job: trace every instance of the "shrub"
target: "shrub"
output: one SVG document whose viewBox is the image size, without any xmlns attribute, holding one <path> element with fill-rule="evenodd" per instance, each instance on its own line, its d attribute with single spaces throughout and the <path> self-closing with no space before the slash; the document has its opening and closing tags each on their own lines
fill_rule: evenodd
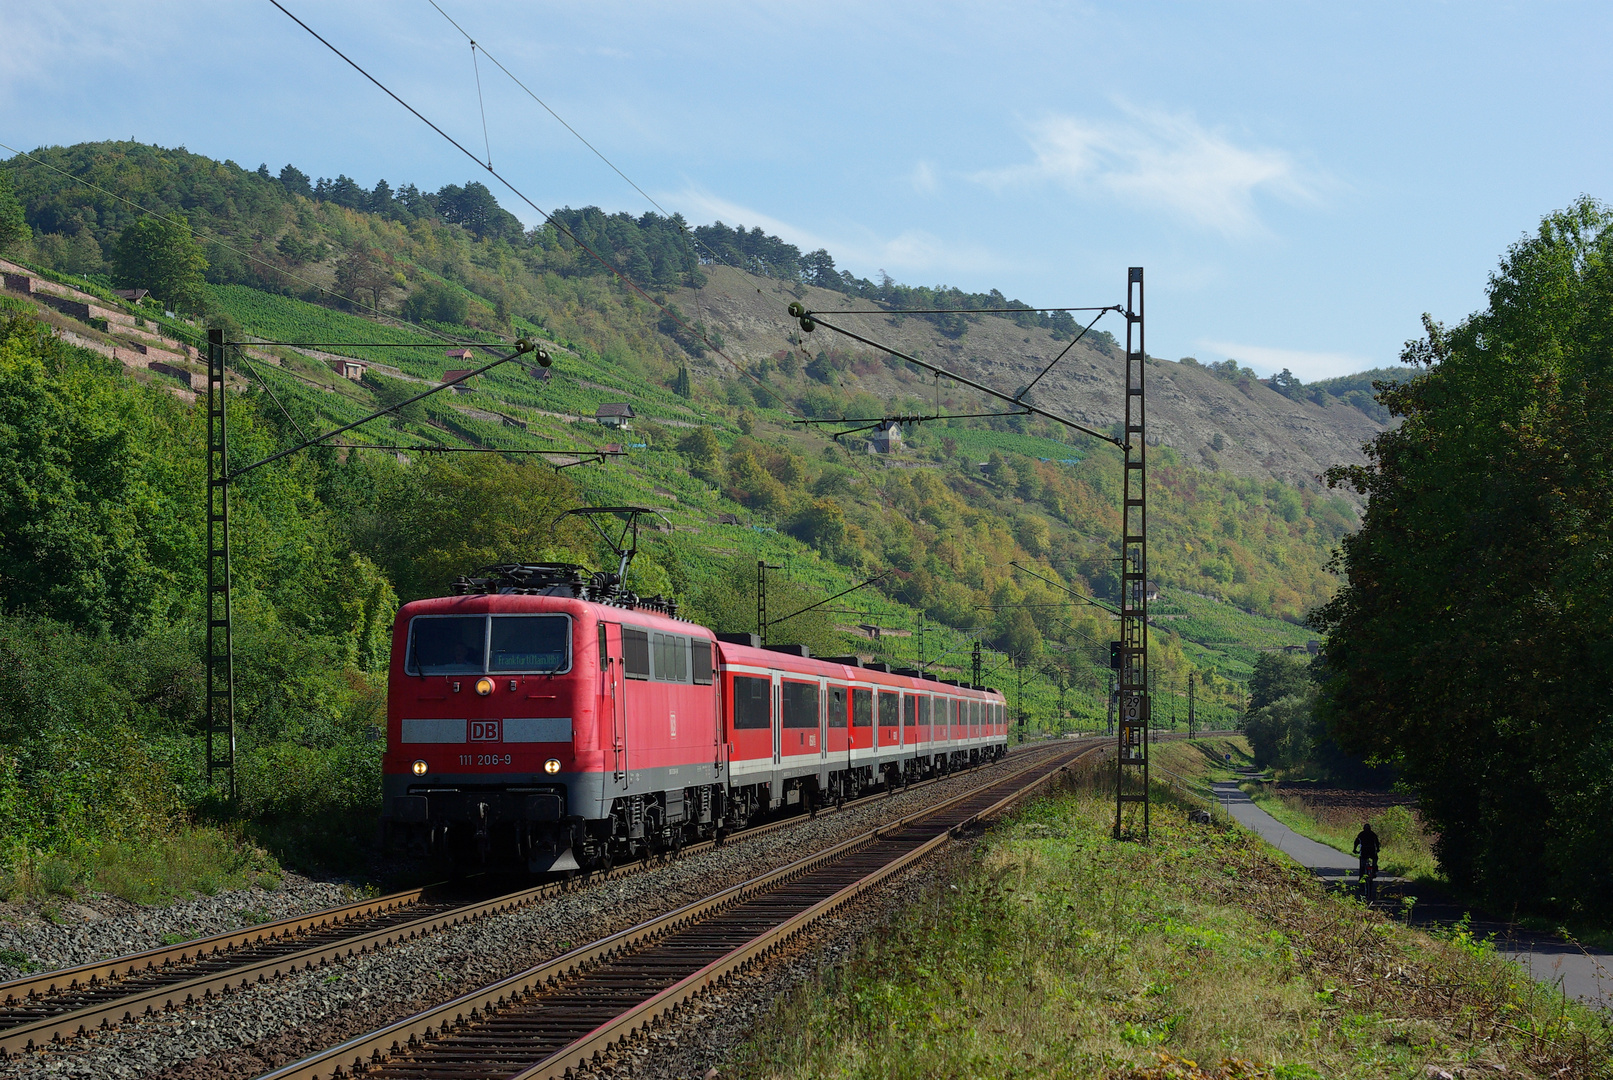
<svg viewBox="0 0 1613 1080">
<path fill-rule="evenodd" d="M 438 281 L 428 280 L 415 290 L 403 303 L 403 315 L 413 321 L 427 321 L 463 325 L 469 316 L 469 299 L 463 291 Z"/>
</svg>

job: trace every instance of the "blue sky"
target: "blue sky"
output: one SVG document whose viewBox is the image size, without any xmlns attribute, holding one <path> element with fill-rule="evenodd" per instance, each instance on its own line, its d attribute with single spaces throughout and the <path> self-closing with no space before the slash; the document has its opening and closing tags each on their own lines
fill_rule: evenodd
<svg viewBox="0 0 1613 1080">
<path fill-rule="evenodd" d="M 1613 198 L 1608 119 L 1613 113 L 1613 5 L 1582 3 L 1153 3 L 1035 4 L 502 3 L 437 0 L 470 34 L 661 204 L 694 220 L 760 225 L 807 249 L 823 246 L 855 274 L 1003 292 L 1038 305 L 1110 303 L 1123 299 L 1126 266 L 1147 268 L 1150 353 L 1214 360 L 1232 356 L 1265 374 L 1285 366 L 1307 380 L 1393 362 L 1424 311 L 1451 322 L 1482 305 L 1486 278 L 1508 245 L 1581 194 Z M 0 141 L 17 148 L 129 137 L 276 169 L 289 161 L 311 174 L 437 186 L 479 176 L 476 166 L 360 78 L 266 1 L 121 5 L 62 0 L 0 8 Z M 282 2 L 469 147 L 483 144 L 470 46 L 427 0 Z M 493 163 L 541 207 L 590 205 L 640 212 L 649 205 L 483 57 L 481 75 Z M 531 224 L 537 216 L 493 183 L 501 202 Z"/>
</svg>

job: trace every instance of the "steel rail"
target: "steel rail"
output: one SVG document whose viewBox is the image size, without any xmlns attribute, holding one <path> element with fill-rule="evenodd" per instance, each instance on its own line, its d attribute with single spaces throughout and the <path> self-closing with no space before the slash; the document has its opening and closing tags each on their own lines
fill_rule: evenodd
<svg viewBox="0 0 1613 1080">
<path fill-rule="evenodd" d="M 537 1003 L 558 993 L 561 985 L 614 962 L 632 962 L 634 957 L 679 934 L 713 921 L 710 917 L 750 902 L 767 906 L 769 896 L 796 880 L 892 841 L 903 842 L 902 834 L 937 815 L 962 806 L 970 812 L 916 843 L 910 836 L 895 861 L 877 852 L 874 866 L 856 875 L 855 881 L 869 881 L 860 890 L 854 885 L 834 889 L 826 899 L 814 898 L 807 911 L 789 911 L 777 926 L 760 933 L 746 932 L 718 954 L 736 957 L 734 965 L 748 963 L 826 912 L 931 851 L 964 826 L 1015 801 L 1059 773 L 1070 762 L 1103 749 L 1107 740 L 1095 739 L 1073 746 L 1060 746 L 1011 773 L 667 913 L 598 940 L 458 998 L 264 1075 L 260 1080 L 320 1080 L 365 1074 L 374 1067 L 393 1073 L 404 1064 L 396 1059 L 469 1027 L 493 1021 L 510 1008 Z M 555 1046 L 537 1066 L 526 1067 L 544 1048 L 530 1037 L 520 1040 L 526 1060 L 514 1066 L 521 1076 L 561 1075 L 578 1060 L 586 1041 L 590 1054 L 680 1003 L 732 969 L 714 958 L 667 990 L 633 993 L 631 988 L 654 978 L 626 977 L 628 1001 L 618 1007 L 601 998 L 591 1005 L 606 1012 L 599 1022 L 583 1028 L 583 1039 Z M 455 1055 L 455 1070 L 470 1069 L 465 1075 L 484 1075 L 496 1068 L 508 1075 L 507 1061 L 490 1067 Z M 1012 790 L 975 809 L 963 805 L 1006 787 Z M 1027 784 L 1018 781 L 1044 770 Z"/>
<path fill-rule="evenodd" d="M 0 1031 L 0 1060 L 11 1055 L 177 1007 L 233 989 L 306 970 L 312 970 L 338 959 L 356 956 L 529 904 L 552 893 L 556 886 L 542 886 L 476 904 L 466 905 L 364 934 L 355 935 L 245 965 L 237 965 L 175 983 L 161 985 Z"/>
<path fill-rule="evenodd" d="M 922 843 L 761 934 L 610 1021 L 541 1062 L 515 1075 L 511 1080 L 561 1080 L 597 1061 L 610 1047 L 672 1013 L 735 974 L 781 949 L 814 923 L 927 856 L 971 824 L 996 816 L 1023 799 L 1083 757 L 1105 752 L 1102 743 L 1075 754 L 1060 765 Z"/>
<path fill-rule="evenodd" d="M 0 991 L 10 995 L 0 1010 L 0 1059 L 227 991 L 433 934 L 486 916 L 503 913 L 569 891 L 647 871 L 665 864 L 671 855 L 644 860 L 463 905 L 434 907 L 426 916 L 402 922 L 383 918 L 384 925 L 367 933 L 361 931 L 379 918 L 417 904 L 428 886 L 180 944 L 0 984 Z M 747 841 L 799 823 L 800 814 L 746 828 L 725 838 L 725 842 Z M 819 812 L 823 814 L 872 802 L 887 796 L 881 791 Z M 354 921 L 366 924 L 331 939 L 320 933 Z M 718 845 L 709 839 L 683 848 L 678 856 L 691 855 Z M 300 948 L 287 948 L 289 940 L 300 935 L 323 940 Z M 914 791 L 955 775 L 950 773 L 907 786 Z M 4 1027 L 7 1008 L 22 1021 Z M 132 994 L 119 992 L 123 981 L 135 983 Z"/>
<path fill-rule="evenodd" d="M 394 911 L 419 901 L 423 894 L 435 886 L 424 886 L 369 900 L 340 905 L 216 935 L 82 965 L 35 974 L 0 984 L 0 1003 L 9 1006 L 140 976 L 165 968 L 199 963 L 239 949 L 281 942 L 289 938 Z M 6 1023 L 0 1014 L 0 1026 Z"/>
</svg>

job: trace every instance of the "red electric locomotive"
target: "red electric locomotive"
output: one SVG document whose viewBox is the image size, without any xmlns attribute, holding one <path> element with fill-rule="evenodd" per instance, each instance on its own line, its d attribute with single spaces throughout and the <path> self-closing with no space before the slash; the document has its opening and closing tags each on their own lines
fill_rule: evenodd
<svg viewBox="0 0 1613 1080">
<path fill-rule="evenodd" d="M 632 552 L 625 552 L 619 573 L 587 575 L 580 567 L 557 564 L 493 567 L 456 583 L 456 595 L 405 604 L 394 625 L 382 815 L 389 838 L 445 853 L 524 861 L 532 871 L 594 868 L 742 826 L 758 817 L 1001 757 L 1006 752 L 1007 722 L 1001 694 L 882 665 L 859 666 L 855 658 L 813 659 L 801 647 L 758 648 L 750 635 L 720 635 L 676 617 L 676 605 L 623 592 L 618 583 Z"/>
</svg>

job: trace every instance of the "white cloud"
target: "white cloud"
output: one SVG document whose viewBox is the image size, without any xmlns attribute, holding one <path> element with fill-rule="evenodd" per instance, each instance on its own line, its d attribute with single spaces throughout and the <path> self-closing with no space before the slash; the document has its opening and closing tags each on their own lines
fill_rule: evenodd
<svg viewBox="0 0 1613 1080">
<path fill-rule="evenodd" d="M 1256 193 L 1266 193 L 1290 202 L 1314 202 L 1323 180 L 1307 175 L 1285 151 L 1267 148 L 1239 146 L 1221 132 L 1205 128 L 1189 115 L 1123 107 L 1124 117 L 1117 122 L 1092 121 L 1070 116 L 1051 116 L 1032 125 L 1029 138 L 1036 162 L 977 174 L 975 180 L 996 187 L 1050 180 L 1081 193 L 1101 193 L 1145 209 L 1163 209 L 1197 226 L 1231 236 L 1257 232 L 1261 227 L 1256 205 Z"/>
<path fill-rule="evenodd" d="M 1195 344 L 1247 365 L 1263 378 L 1286 369 L 1306 382 L 1360 372 L 1385 365 L 1383 361 L 1344 353 L 1307 351 L 1217 341 L 1200 340 Z"/>
<path fill-rule="evenodd" d="M 939 182 L 932 166 L 928 161 L 919 161 L 909 176 L 909 181 L 916 192 L 925 195 L 935 194 L 939 189 Z"/>
<path fill-rule="evenodd" d="M 759 226 L 766 232 L 780 237 L 805 251 L 809 251 L 828 246 L 826 241 L 816 234 L 752 209 L 697 189 L 689 189 L 679 193 L 659 196 L 659 200 L 671 210 L 681 211 L 692 224 L 703 224 L 718 220 L 730 226 L 744 225 L 747 229 Z"/>
<path fill-rule="evenodd" d="M 670 210 L 678 210 L 695 225 L 719 220 L 730 226 L 760 227 L 766 232 L 778 236 L 806 252 L 824 248 L 835 258 L 837 266 L 860 276 L 875 277 L 880 269 L 888 270 L 902 281 L 902 274 L 979 272 L 1003 269 L 1009 263 L 991 251 L 971 246 L 951 244 L 924 230 L 909 229 L 893 237 L 879 237 L 869 232 L 854 238 L 825 236 L 702 191 L 690 189 L 682 193 L 657 197 Z"/>
</svg>

